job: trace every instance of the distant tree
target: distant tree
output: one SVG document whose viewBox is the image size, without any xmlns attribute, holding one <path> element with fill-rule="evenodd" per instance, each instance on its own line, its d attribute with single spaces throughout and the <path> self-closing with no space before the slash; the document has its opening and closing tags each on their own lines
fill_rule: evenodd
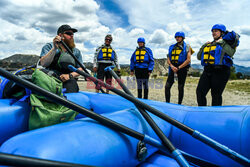
<svg viewBox="0 0 250 167">
<path fill-rule="evenodd" d="M 122 68 L 121 69 L 120 71 L 122 76 L 128 76 L 129 74 L 126 69 Z"/>
<path fill-rule="evenodd" d="M 157 78 L 157 74 L 152 74 L 152 78 L 156 79 Z"/>
<path fill-rule="evenodd" d="M 230 72 L 230 79 L 233 80 L 237 79 L 235 67 L 231 67 L 230 70 L 231 74 Z"/>
<path fill-rule="evenodd" d="M 190 75 L 194 77 L 200 77 L 201 73 L 200 75 L 200 72 L 196 71 L 198 72 L 191 72 L 191 74 Z"/>
<path fill-rule="evenodd" d="M 237 72 L 236 75 L 237 79 L 243 79 L 243 74 L 241 72 Z"/>
</svg>

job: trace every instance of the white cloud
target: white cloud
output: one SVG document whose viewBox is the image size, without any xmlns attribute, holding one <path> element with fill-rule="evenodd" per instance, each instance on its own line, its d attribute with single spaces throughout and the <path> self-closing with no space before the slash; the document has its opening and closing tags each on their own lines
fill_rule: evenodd
<svg viewBox="0 0 250 167">
<path fill-rule="evenodd" d="M 135 28 L 133 29 L 129 32 L 129 36 L 132 37 L 136 37 L 144 35 L 145 33 L 144 29 L 139 28 Z"/>
<path fill-rule="evenodd" d="M 154 31 L 150 38 L 150 42 L 155 44 L 164 45 L 166 44 L 169 38 L 168 39 L 169 35 L 169 34 L 165 32 L 165 31 L 161 29 L 158 29 Z"/>
<path fill-rule="evenodd" d="M 153 49 L 153 52 L 154 58 L 167 58 L 167 56 L 166 56 L 168 52 L 168 49 L 162 48 L 155 48 L 157 49 Z"/>
<path fill-rule="evenodd" d="M 170 12 L 173 13 L 177 14 L 178 15 L 182 15 L 187 19 L 191 19 L 191 13 L 190 15 L 188 4 L 187 6 L 188 1 L 186 0 L 174 0 L 172 4 L 170 4 Z"/>
<path fill-rule="evenodd" d="M 51 42 L 56 33 L 58 27 L 63 24 L 68 24 L 76 28 L 80 31 L 74 35 L 77 46 L 82 52 L 85 61 L 92 61 L 94 52 L 96 47 L 103 44 L 105 35 L 111 33 L 114 39 L 112 44 L 118 53 L 120 61 L 120 63 L 129 63 L 129 59 L 137 45 L 136 41 L 138 37 L 145 37 L 147 46 L 153 50 L 155 56 L 160 58 L 165 57 L 169 46 L 175 42 L 174 35 L 176 31 L 184 31 L 186 35 L 185 41 L 190 44 L 196 53 L 192 57 L 192 62 L 197 62 L 196 55 L 202 44 L 212 40 L 211 32 L 211 28 L 214 24 L 219 23 L 225 24 L 228 30 L 234 30 L 241 35 L 240 41 L 240 45 L 237 49 L 234 61 L 243 64 L 250 64 L 249 54 L 250 50 L 248 44 L 250 32 L 250 14 L 248 11 L 250 7 L 250 2 L 247 0 L 222 0 L 208 1 L 186 0 L 136 0 L 138 1 L 130 0 L 117 0 L 112 2 L 117 4 L 128 20 L 129 25 L 123 26 L 124 18 L 110 9 L 102 8 L 95 0 L 56 0 L 52 1 L 44 0 L 38 0 L 34 1 L 28 0 L 1 0 L 0 3 L 1 8 L 0 13 L 1 35 L 0 33 L 0 58 L 8 57 L 16 53 L 30 53 L 39 55 L 42 47 L 46 42 Z"/>
</svg>

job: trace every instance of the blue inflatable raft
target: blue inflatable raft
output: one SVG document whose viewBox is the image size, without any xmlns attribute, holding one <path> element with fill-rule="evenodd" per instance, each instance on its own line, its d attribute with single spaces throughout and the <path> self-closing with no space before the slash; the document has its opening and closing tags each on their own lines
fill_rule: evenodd
<svg viewBox="0 0 250 167">
<path fill-rule="evenodd" d="M 106 127 L 95 121 L 80 114 L 76 118 L 76 120 L 30 131 L 28 131 L 28 118 L 30 109 L 29 105 L 24 102 L 17 102 L 11 105 L 12 99 L 0 99 L 0 152 L 44 159 L 96 166 L 141 166 L 145 167 L 158 166 L 179 166 L 175 160 L 161 152 L 156 148 L 146 143 L 147 151 L 147 156 L 145 160 L 141 161 L 138 160 L 137 151 L 138 140 L 134 138 Z M 212 107 L 191 107 L 148 100 L 142 100 L 142 101 L 190 127 L 199 131 L 213 139 L 225 145 L 244 156 L 250 159 L 250 135 L 249 131 L 250 127 L 250 106 L 234 106 Z M 157 136 L 148 124 L 139 113 L 134 104 L 119 96 L 113 95 L 84 92 L 67 94 L 67 99 L 84 107 L 137 131 L 157 139 Z M 240 164 L 222 154 L 154 115 L 149 114 L 159 126 L 164 133 L 177 148 L 193 156 L 198 157 L 219 166 L 241 166 Z"/>
</svg>

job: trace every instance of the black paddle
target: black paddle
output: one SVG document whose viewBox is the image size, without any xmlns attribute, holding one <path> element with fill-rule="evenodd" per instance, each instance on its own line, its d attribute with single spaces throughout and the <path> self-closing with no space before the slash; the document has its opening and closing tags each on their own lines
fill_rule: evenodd
<svg viewBox="0 0 250 167">
<path fill-rule="evenodd" d="M 33 158 L 25 156 L 15 155 L 4 153 L 0 153 L 0 164 L 3 165 L 11 166 L 28 167 L 90 167 L 90 166 L 78 164 L 64 162 L 48 160 L 36 158 Z"/>
<path fill-rule="evenodd" d="M 90 119 L 91 118 L 110 128 L 124 133 L 128 135 L 151 145 L 159 149 L 169 156 L 172 156 L 166 148 L 157 140 L 148 136 L 135 131 L 122 125 L 102 116 L 84 108 L 63 98 L 44 89 L 43 89 L 32 83 L 8 72 L 1 68 L 0 69 L 0 75 L 4 76 L 6 78 L 15 82 L 20 85 L 25 87 L 48 98 L 65 106 L 71 109 L 83 114 L 87 116 L 90 115 Z M 189 159 L 189 161 L 202 166 L 210 167 L 214 167 L 217 166 L 205 160 L 196 157 L 179 150 L 181 154 L 185 156 L 185 158 Z M 1 155 L 5 160 L 6 154 L 4 157 L 3 154 Z M 8 157 L 6 160 L 9 161 Z M 13 162 L 8 162 L 11 163 Z"/>
<path fill-rule="evenodd" d="M 64 42 L 65 41 L 60 41 L 59 44 L 60 42 L 63 46 L 72 57 L 86 73 L 90 75 L 90 74 L 85 67 L 76 57 L 69 48 Z M 100 89 L 103 94 L 104 92 L 104 91 L 101 87 Z M 98 87 L 97 83 L 95 83 L 97 87 Z M 85 78 L 86 80 L 86 77 Z"/>
<path fill-rule="evenodd" d="M 140 113 L 151 127 L 157 135 L 161 140 L 163 144 L 170 152 L 173 156 L 174 157 L 176 157 L 176 153 L 181 155 L 177 149 L 174 146 L 171 142 L 165 135 L 163 132 L 151 117 L 146 111 L 135 104 L 135 105 Z M 132 96 L 134 97 L 132 93 L 129 90 L 123 83 L 114 71 L 112 70 L 113 66 L 110 66 L 105 68 L 105 71 L 107 71 L 115 78 L 118 83 L 127 94 Z M 188 164 L 184 158 L 182 156 L 182 162 L 179 162 L 179 159 L 176 159 L 176 161 L 180 164 L 178 165 L 186 164 L 188 167 Z"/>
<path fill-rule="evenodd" d="M 10 80 L 11 80 L 20 85 L 31 90 L 31 91 L 48 98 L 49 99 L 55 102 L 65 106 L 88 117 L 92 118 L 92 119 L 97 121 L 101 124 L 119 132 L 121 132 L 127 134 L 127 135 L 135 138 L 151 145 L 165 152 L 165 153 L 169 154 L 169 151 L 162 144 L 162 143 L 155 139 L 149 136 L 138 132 L 107 118 L 92 111 L 87 109 L 64 98 L 48 91 L 34 84 L 15 75 L 1 68 L 0 69 L 0 75 Z M 182 158 L 181 154 L 175 154 L 176 158 Z M 87 74 L 82 71 L 81 72 L 85 74 Z M 86 75 L 90 76 L 89 74 Z M 182 162 L 181 160 L 178 161 Z M 185 166 L 185 164 L 182 165 Z"/>
<path fill-rule="evenodd" d="M 250 165 L 250 160 L 247 158 L 238 153 L 223 145 L 205 135 L 200 132 L 189 127 L 174 119 L 154 108 L 142 102 L 134 97 L 127 94 L 107 84 L 102 81 L 97 79 L 82 71 L 81 71 L 70 65 L 69 64 L 69 68 L 73 71 L 76 72 L 85 77 L 95 82 L 98 82 L 99 85 L 106 88 L 132 102 L 141 108 L 143 108 L 154 114 L 159 117 L 192 136 L 200 141 L 201 141 L 206 144 L 213 148 L 235 161 L 243 165 Z"/>
</svg>

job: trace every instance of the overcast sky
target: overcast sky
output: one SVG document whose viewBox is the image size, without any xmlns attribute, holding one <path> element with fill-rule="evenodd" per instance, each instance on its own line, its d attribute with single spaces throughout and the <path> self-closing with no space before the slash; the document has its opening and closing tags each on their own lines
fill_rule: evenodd
<svg viewBox="0 0 250 167">
<path fill-rule="evenodd" d="M 40 55 L 41 49 L 44 44 L 51 41 L 56 34 L 57 28 L 63 24 L 67 24 L 79 30 L 75 35 L 76 45 L 82 53 L 84 61 L 92 61 L 96 47 L 104 43 L 104 38 L 107 33 L 113 34 L 113 40 L 112 44 L 118 55 L 120 64 L 129 63 L 130 58 L 137 45 L 136 41 L 138 37 L 144 37 L 146 40 L 146 45 L 152 49 L 155 58 L 165 58 L 170 45 L 175 43 L 174 35 L 176 31 L 184 31 L 186 35 L 185 41 L 191 45 L 195 52 L 192 56 L 192 63 L 199 63 L 196 58 L 197 53 L 202 44 L 212 40 L 211 32 L 211 28 L 214 24 L 219 23 L 225 24 L 229 31 L 234 30 L 240 34 L 240 44 L 234 57 L 235 64 L 246 66 L 250 66 L 250 50 L 249 46 L 250 28 L 250 0 L 209 0 L 128 0 L 0 0 L 0 24 L 1 28 L 0 39 L 0 59 L 19 53 L 24 54 L 33 54 Z"/>
</svg>

